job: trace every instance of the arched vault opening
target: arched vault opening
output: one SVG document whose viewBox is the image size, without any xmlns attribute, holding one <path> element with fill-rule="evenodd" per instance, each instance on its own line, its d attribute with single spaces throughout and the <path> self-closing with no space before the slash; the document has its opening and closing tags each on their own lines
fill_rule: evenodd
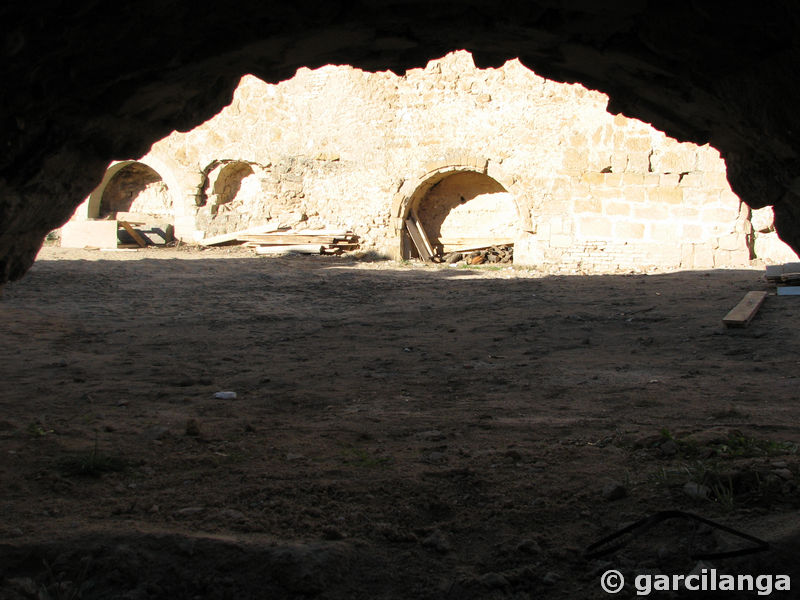
<svg viewBox="0 0 800 600">
<path fill-rule="evenodd" d="M 518 207 L 514 197 L 502 184 L 482 171 L 464 168 L 443 170 L 431 174 L 419 183 L 412 193 L 402 201 L 399 213 L 404 222 L 412 219 L 422 231 L 436 256 L 488 247 L 513 244 L 520 234 L 520 217 Z M 418 258 L 419 253 L 408 229 L 404 227 L 399 238 L 401 259 Z"/>
<path fill-rule="evenodd" d="M 128 160 L 115 163 L 108 168 L 101 182 L 88 197 L 85 216 L 90 219 L 113 217 L 119 212 L 128 212 L 161 217 L 171 221 L 175 216 L 176 198 L 180 197 L 179 185 L 172 174 L 160 165 L 154 165 L 139 161 Z"/>
</svg>

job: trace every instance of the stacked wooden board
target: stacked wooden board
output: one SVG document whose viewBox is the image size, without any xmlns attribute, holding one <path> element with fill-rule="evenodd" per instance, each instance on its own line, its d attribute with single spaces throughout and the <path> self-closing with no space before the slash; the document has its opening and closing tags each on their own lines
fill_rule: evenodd
<svg viewBox="0 0 800 600">
<path fill-rule="evenodd" d="M 359 248 L 358 237 L 352 231 L 332 230 L 284 230 L 268 229 L 261 227 L 222 235 L 204 239 L 200 243 L 207 246 L 243 244 L 248 247 L 254 248 L 257 254 L 277 254 L 290 253 L 313 254 L 339 254 Z"/>
<path fill-rule="evenodd" d="M 780 265 L 771 265 L 766 267 L 765 280 L 777 286 L 776 294 L 779 296 L 800 295 L 800 263 L 789 263 Z M 725 327 L 746 327 L 754 317 L 768 295 L 768 291 L 750 291 L 744 297 L 723 319 Z"/>
<path fill-rule="evenodd" d="M 776 295 L 800 295 L 800 263 L 787 263 L 782 265 L 771 265 L 766 267 L 766 272 L 765 277 L 769 283 L 773 283 L 777 286 Z"/>
</svg>

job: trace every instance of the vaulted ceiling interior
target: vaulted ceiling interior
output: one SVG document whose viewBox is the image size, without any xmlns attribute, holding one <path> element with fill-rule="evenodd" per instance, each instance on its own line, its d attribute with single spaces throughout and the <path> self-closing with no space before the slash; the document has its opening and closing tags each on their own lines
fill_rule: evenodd
<svg viewBox="0 0 800 600">
<path fill-rule="evenodd" d="M 323 2 L 270 3 L 246 0 L 230 5 L 205 1 L 149 0 L 111 5 L 100 1 L 36 0 L 2 5 L 3 93 L 0 97 L 0 252 L 0 282 L 21 277 L 30 265 L 47 232 L 62 224 L 100 179 L 110 160 L 142 156 L 153 142 L 175 130 L 187 130 L 211 117 L 228 103 L 239 78 L 248 72 L 272 83 L 292 77 L 298 68 L 346 63 L 366 70 L 404 72 L 459 48 L 471 51 L 478 67 L 498 66 L 515 57 L 540 75 L 560 81 L 579 82 L 610 95 L 609 110 L 649 122 L 679 140 L 712 145 L 723 154 L 733 190 L 753 208 L 774 205 L 778 234 L 797 251 L 800 247 L 800 96 L 798 80 L 800 5 L 786 0 L 740 3 L 692 0 L 678 3 L 642 0 L 489 2 L 485 0 L 440 1 L 402 0 L 330 0 Z"/>
</svg>

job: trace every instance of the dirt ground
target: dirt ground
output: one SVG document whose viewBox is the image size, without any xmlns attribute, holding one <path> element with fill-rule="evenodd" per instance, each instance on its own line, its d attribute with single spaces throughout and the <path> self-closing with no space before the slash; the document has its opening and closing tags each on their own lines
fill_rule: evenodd
<svg viewBox="0 0 800 600">
<path fill-rule="evenodd" d="M 765 540 L 772 549 L 744 558 L 706 560 L 721 572 L 796 573 L 800 517 L 800 425 L 800 298 L 770 296 L 749 328 L 725 330 L 720 319 L 749 290 L 769 289 L 760 270 L 558 277 L 520 268 L 451 268 L 311 256 L 260 258 L 243 249 L 170 249 L 111 253 L 46 247 L 25 279 L 5 286 L 0 304 L 0 485 L 0 598 L 316 598 L 333 599 L 606 598 L 599 576 L 612 567 L 625 574 L 692 571 L 700 554 L 753 546 L 750 541 L 677 518 L 653 528 L 607 556 L 587 558 L 586 547 L 626 525 L 662 510 L 684 510 Z M 214 397 L 219 391 L 234 391 L 236 399 Z M 617 597 L 635 597 L 631 583 Z"/>
</svg>

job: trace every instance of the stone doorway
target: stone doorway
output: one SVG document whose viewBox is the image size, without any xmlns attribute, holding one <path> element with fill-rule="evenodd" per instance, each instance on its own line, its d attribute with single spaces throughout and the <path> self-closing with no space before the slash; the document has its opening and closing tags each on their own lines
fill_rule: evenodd
<svg viewBox="0 0 800 600">
<path fill-rule="evenodd" d="M 97 218 L 115 218 L 117 213 L 123 212 L 171 218 L 173 211 L 173 204 L 169 189 L 159 173 L 147 165 L 137 162 L 132 162 L 122 167 L 109 179 L 102 192 L 99 204 Z"/>
<path fill-rule="evenodd" d="M 457 171 L 441 174 L 423 183 L 413 195 L 409 202 L 408 214 L 418 222 L 428 239 L 435 255 L 443 256 L 449 253 L 467 251 L 478 248 L 513 244 L 519 233 L 519 216 L 514 198 L 500 183 L 486 174 L 474 171 Z M 405 260 L 420 256 L 408 234 L 402 236 L 402 256 Z"/>
</svg>

